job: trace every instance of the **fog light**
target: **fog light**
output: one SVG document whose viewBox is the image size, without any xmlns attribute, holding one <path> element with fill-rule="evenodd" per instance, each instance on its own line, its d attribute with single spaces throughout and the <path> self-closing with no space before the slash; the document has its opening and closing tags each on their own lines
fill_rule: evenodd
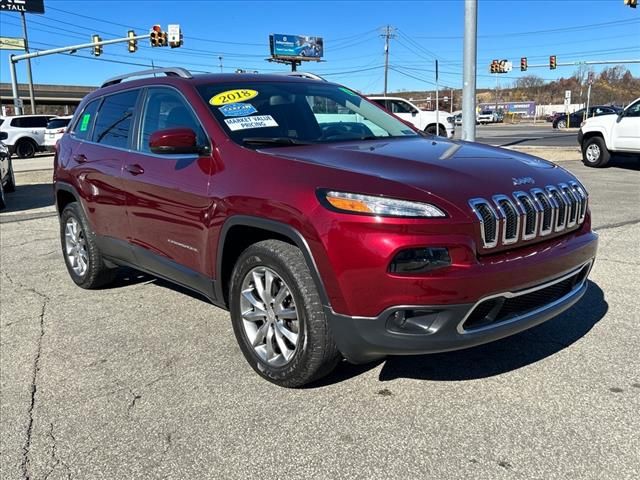
<svg viewBox="0 0 640 480">
<path fill-rule="evenodd" d="M 389 271 L 393 273 L 409 274 L 410 273 L 422 273 L 445 267 L 451 265 L 451 259 L 447 248 L 438 247 L 434 248 L 419 248 L 403 250 L 396 255 L 389 266 Z"/>
<path fill-rule="evenodd" d="M 430 333 L 430 328 L 438 316 L 439 311 L 435 310 L 398 310 L 389 316 L 387 322 L 387 330 L 399 333 L 426 334 Z"/>
</svg>

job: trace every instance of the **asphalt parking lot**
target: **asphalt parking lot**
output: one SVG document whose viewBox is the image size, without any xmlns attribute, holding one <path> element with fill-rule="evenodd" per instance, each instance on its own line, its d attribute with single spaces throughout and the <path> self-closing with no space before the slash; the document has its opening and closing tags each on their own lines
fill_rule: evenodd
<svg viewBox="0 0 640 480">
<path fill-rule="evenodd" d="M 329 377 L 305 390 L 286 390 L 262 381 L 246 364 L 235 341 L 227 313 L 170 284 L 130 270 L 122 271 L 114 287 L 97 291 L 82 291 L 72 283 L 62 261 L 48 170 L 25 171 L 17 175 L 18 191 L 8 196 L 9 208 L 0 214 L 1 266 L 0 340 L 1 422 L 0 467 L 3 479 L 282 478 L 332 478 L 635 479 L 640 477 L 640 214 L 640 163 L 621 159 L 606 169 L 589 169 L 575 161 L 562 162 L 590 189 L 594 227 L 600 235 L 599 253 L 586 296 L 567 313 L 532 330 L 492 344 L 458 352 L 418 357 L 396 357 L 360 367 L 343 364 Z"/>
<path fill-rule="evenodd" d="M 535 124 L 531 123 L 519 124 L 498 124 L 476 125 L 476 141 L 487 144 L 507 147 L 520 146 L 529 146 L 540 147 L 544 146 L 557 147 L 565 147 L 579 149 L 579 145 L 577 141 L 578 128 L 564 129 L 553 129 L 552 124 L 544 121 L 539 121 Z M 462 130 L 462 126 L 456 126 L 454 138 L 458 139 L 461 138 Z"/>
</svg>

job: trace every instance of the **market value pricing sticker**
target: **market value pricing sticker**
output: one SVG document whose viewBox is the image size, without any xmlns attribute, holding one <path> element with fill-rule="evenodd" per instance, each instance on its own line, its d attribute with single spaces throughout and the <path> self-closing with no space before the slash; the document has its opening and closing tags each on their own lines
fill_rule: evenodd
<svg viewBox="0 0 640 480">
<path fill-rule="evenodd" d="M 240 117 L 224 119 L 225 122 L 231 131 L 236 131 L 240 130 L 262 128 L 273 127 L 277 127 L 278 125 L 271 115 L 258 115 L 260 116 Z"/>
</svg>

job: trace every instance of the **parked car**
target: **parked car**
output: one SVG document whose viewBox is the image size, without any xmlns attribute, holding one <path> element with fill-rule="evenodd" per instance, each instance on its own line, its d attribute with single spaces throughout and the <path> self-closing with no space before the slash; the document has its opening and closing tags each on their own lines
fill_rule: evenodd
<svg viewBox="0 0 640 480">
<path fill-rule="evenodd" d="M 50 115 L 22 115 L 20 116 L 14 116 L 0 117 L 0 132 L 6 132 L 8 136 L 5 142 L 11 153 L 16 155 L 20 158 L 29 158 L 34 156 L 36 152 L 43 150 L 44 146 L 44 133 L 47 123 L 54 116 Z"/>
<path fill-rule="evenodd" d="M 578 142 L 581 146 L 584 164 L 591 167 L 603 167 L 607 165 L 613 153 L 632 156 L 640 161 L 640 98 L 638 98 L 617 115 L 604 115 L 588 118 L 583 124 L 578 133 Z"/>
<path fill-rule="evenodd" d="M 478 114 L 476 119 L 477 123 L 484 125 L 485 124 L 493 123 L 497 122 L 497 117 L 495 113 L 493 111 L 489 110 L 483 110 Z"/>
<path fill-rule="evenodd" d="M 561 129 L 569 127 L 579 127 L 586 118 L 590 118 L 595 116 L 608 115 L 618 115 L 622 110 L 622 108 L 614 106 L 594 106 L 589 107 L 588 114 L 585 118 L 586 109 L 584 108 L 570 114 L 568 119 L 565 113 L 560 114 L 553 120 L 553 129 L 557 128 Z"/>
<path fill-rule="evenodd" d="M 47 124 L 44 135 L 44 149 L 47 151 L 54 151 L 57 142 L 65 132 L 72 117 L 73 116 L 59 116 L 51 119 Z"/>
<path fill-rule="evenodd" d="M 506 337 L 544 322 L 572 306 L 587 290 L 587 277 L 596 254 L 597 236 L 592 232 L 587 191 L 575 176 L 554 164 L 532 156 L 475 143 L 437 139 L 411 127 L 347 87 L 323 81 L 279 75 L 221 74 L 195 76 L 181 68 L 166 68 L 113 78 L 83 99 L 67 131 L 60 140 L 54 162 L 55 201 L 59 214 L 62 254 L 71 279 L 82 288 L 97 288 L 111 282 L 119 265 L 131 266 L 201 293 L 214 304 L 230 310 L 233 329 L 245 359 L 260 376 L 281 386 L 298 387 L 329 373 L 343 357 L 354 363 L 368 362 L 392 354 L 420 354 L 465 348 Z M 190 322 L 190 318 L 157 318 L 157 322 Z"/>
<path fill-rule="evenodd" d="M 437 116 L 435 111 L 430 111 L 422 110 L 409 101 L 403 98 L 397 97 L 371 96 L 369 99 L 400 118 L 412 124 L 418 129 L 430 134 L 453 138 L 455 131 L 454 119 L 449 112 L 439 111 Z"/>
<path fill-rule="evenodd" d="M 7 136 L 6 132 L 0 132 L 0 210 L 6 208 L 6 198 L 4 194 L 14 192 L 16 187 L 15 176 L 10 152 L 7 146 L 3 143 Z"/>
</svg>

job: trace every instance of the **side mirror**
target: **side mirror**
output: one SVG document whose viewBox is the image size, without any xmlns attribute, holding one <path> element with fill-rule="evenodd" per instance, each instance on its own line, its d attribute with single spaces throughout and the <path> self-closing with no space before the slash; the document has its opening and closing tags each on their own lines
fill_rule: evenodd
<svg viewBox="0 0 640 480">
<path fill-rule="evenodd" d="M 198 146 L 196 133 L 191 128 L 171 128 L 157 131 L 150 135 L 149 144 L 151 152 L 158 154 L 200 154 L 205 152 L 207 148 L 202 146 Z"/>
<path fill-rule="evenodd" d="M 418 113 L 418 112 L 414 110 L 413 112 L 412 110 L 412 116 L 415 117 Z"/>
</svg>

